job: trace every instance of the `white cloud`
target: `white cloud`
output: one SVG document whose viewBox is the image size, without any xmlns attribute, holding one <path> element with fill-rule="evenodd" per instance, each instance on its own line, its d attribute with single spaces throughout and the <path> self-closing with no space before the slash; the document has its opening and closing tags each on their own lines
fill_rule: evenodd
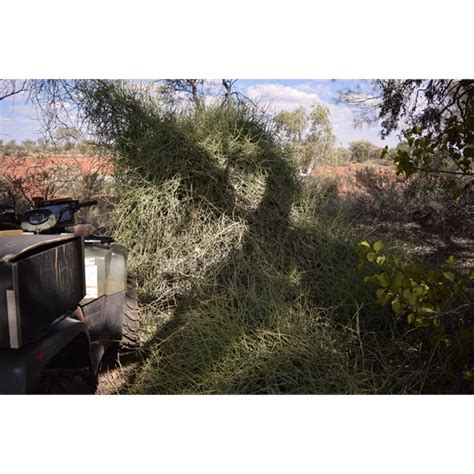
<svg viewBox="0 0 474 474">
<path fill-rule="evenodd" d="M 316 94 L 321 97 L 322 96 L 332 96 L 334 93 L 330 86 L 329 87 L 328 81 L 322 81 L 318 82 L 307 82 L 294 85 L 293 87 L 297 89 L 311 93 Z"/>
<path fill-rule="evenodd" d="M 265 84 L 258 84 L 247 88 L 247 95 L 253 100 L 260 100 L 269 105 L 276 112 L 283 110 L 292 110 L 298 106 L 302 106 L 309 108 L 315 103 L 319 102 L 319 98 L 317 94 L 300 90 L 296 88 L 273 83 L 269 83 Z"/>
<path fill-rule="evenodd" d="M 396 137 L 390 137 L 383 142 L 378 135 L 379 131 L 379 127 L 366 125 L 361 128 L 355 128 L 353 124 L 353 115 L 352 111 L 348 106 L 341 104 L 336 104 L 330 101 L 321 99 L 321 95 L 329 95 L 333 94 L 328 85 L 323 83 L 319 85 L 317 84 L 303 83 L 296 86 L 290 86 L 274 83 L 264 83 L 249 86 L 246 91 L 247 95 L 253 100 L 259 101 L 263 105 L 268 105 L 270 113 L 277 113 L 282 110 L 289 111 L 293 110 L 297 107 L 302 106 L 309 110 L 313 105 L 318 103 L 327 107 L 330 113 L 330 117 L 337 143 L 345 146 L 350 142 L 356 140 L 366 139 L 382 146 L 388 145 L 393 147 L 397 142 Z"/>
</svg>

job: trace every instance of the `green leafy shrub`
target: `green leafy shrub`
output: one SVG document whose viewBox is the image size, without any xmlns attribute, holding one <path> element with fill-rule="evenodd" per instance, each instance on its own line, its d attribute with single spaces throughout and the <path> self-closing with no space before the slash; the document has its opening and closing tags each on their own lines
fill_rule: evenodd
<svg viewBox="0 0 474 474">
<path fill-rule="evenodd" d="M 382 253 L 384 245 L 380 240 L 371 245 L 367 240 L 359 242 L 358 249 L 363 258 L 359 264 L 359 268 L 363 268 L 366 262 L 377 266 L 381 271 L 365 276 L 364 281 L 378 285 L 376 292 L 377 301 L 383 306 L 390 305 L 395 316 L 406 316 L 408 324 L 413 324 L 417 327 L 428 326 L 440 327 L 443 322 L 443 318 L 450 314 L 459 312 L 455 304 L 461 297 L 466 296 L 465 292 L 469 279 L 474 279 L 474 269 L 467 275 L 454 269 L 455 257 L 449 257 L 442 268 L 426 270 L 419 265 L 404 262 L 399 257 Z"/>
<path fill-rule="evenodd" d="M 445 384 L 451 387 L 465 387 L 460 390 L 474 391 L 474 321 L 472 315 L 474 304 L 472 296 L 472 282 L 474 278 L 474 269 L 468 273 L 459 271 L 454 268 L 455 258 L 450 256 L 441 268 L 428 269 L 416 264 L 404 262 L 401 258 L 383 252 L 384 246 L 380 240 L 371 244 L 366 241 L 359 242 L 358 249 L 361 259 L 357 268 L 372 271 L 364 277 L 364 282 L 374 284 L 378 287 L 374 293 L 380 306 L 388 306 L 395 317 L 404 320 L 408 326 L 414 328 L 414 332 L 406 331 L 413 346 L 419 345 L 420 356 L 428 358 L 428 365 L 434 360 L 436 372 L 438 372 L 438 386 Z M 436 390 L 433 384 L 430 390 Z"/>
<path fill-rule="evenodd" d="M 349 143 L 349 149 L 351 156 L 351 161 L 356 163 L 360 163 L 368 161 L 376 161 L 381 159 L 382 155 L 383 149 L 377 146 L 371 142 L 366 140 L 360 140 Z"/>
<path fill-rule="evenodd" d="M 418 171 L 440 173 L 446 173 L 456 178 L 473 175 L 474 143 L 474 114 L 462 118 L 456 114 L 445 120 L 444 129 L 442 133 L 426 130 L 422 126 L 417 125 L 407 130 L 405 136 L 409 149 L 398 149 L 394 159 L 398 173 L 403 173 L 407 176 L 411 176 Z M 460 189 L 456 187 L 456 181 L 452 181 L 453 188 L 455 194 L 460 193 Z M 387 146 L 384 150 L 384 155 L 388 150 Z"/>
</svg>

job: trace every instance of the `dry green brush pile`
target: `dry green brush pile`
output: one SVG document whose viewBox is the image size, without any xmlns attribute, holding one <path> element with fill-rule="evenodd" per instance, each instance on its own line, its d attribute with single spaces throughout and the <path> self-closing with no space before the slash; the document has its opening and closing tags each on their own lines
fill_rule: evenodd
<svg viewBox="0 0 474 474">
<path fill-rule="evenodd" d="M 139 281 L 148 327 L 142 365 L 127 390 L 136 393 L 415 393 L 430 375 L 431 365 L 418 357 L 415 350 L 406 350 L 395 322 L 377 305 L 371 288 L 364 284 L 357 270 L 356 237 L 341 217 L 328 217 L 323 194 L 315 187 L 300 185 L 295 171 L 263 119 L 245 107 L 216 107 L 192 113 L 165 113 L 149 96 L 106 84 L 95 92 L 89 111 L 102 142 L 112 146 L 118 162 L 118 199 L 109 223 L 115 237 L 130 249 L 130 271 Z"/>
</svg>

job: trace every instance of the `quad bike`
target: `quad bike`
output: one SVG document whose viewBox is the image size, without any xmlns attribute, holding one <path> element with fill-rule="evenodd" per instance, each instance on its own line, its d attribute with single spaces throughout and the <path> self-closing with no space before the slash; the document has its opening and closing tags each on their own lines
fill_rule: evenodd
<svg viewBox="0 0 474 474">
<path fill-rule="evenodd" d="M 37 198 L 33 208 L 20 217 L 7 207 L 0 208 L 0 393 L 96 393 L 99 369 L 105 362 L 115 358 L 120 351 L 135 351 L 140 343 L 140 325 L 136 286 L 127 276 L 127 252 L 110 237 L 93 235 L 94 227 L 87 224 L 76 224 L 76 214 L 81 208 L 97 204 L 97 201 L 80 202 L 72 199 L 64 199 L 47 201 Z"/>
</svg>

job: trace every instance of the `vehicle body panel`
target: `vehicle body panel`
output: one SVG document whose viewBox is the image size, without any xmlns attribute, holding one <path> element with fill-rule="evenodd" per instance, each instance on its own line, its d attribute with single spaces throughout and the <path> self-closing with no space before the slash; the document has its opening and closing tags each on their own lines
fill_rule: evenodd
<svg viewBox="0 0 474 474">
<path fill-rule="evenodd" d="M 83 244 L 80 237 L 72 236 L 23 235 L 10 237 L 0 237 L 0 348 L 11 348 L 16 349 L 40 337 L 47 332 L 51 324 L 75 310 L 80 299 L 85 295 L 85 285 L 83 259 Z"/>
<path fill-rule="evenodd" d="M 78 337 L 84 338 L 90 344 L 86 323 L 74 319 L 70 317 L 66 317 L 55 325 L 47 335 L 34 343 L 28 344 L 18 350 L 6 349 L 0 350 L 0 394 L 22 394 L 35 392 L 44 368 L 56 355 Z M 90 349 L 82 351 L 80 355 L 82 364 L 87 361 L 91 367 L 92 363 L 90 359 Z"/>
</svg>

